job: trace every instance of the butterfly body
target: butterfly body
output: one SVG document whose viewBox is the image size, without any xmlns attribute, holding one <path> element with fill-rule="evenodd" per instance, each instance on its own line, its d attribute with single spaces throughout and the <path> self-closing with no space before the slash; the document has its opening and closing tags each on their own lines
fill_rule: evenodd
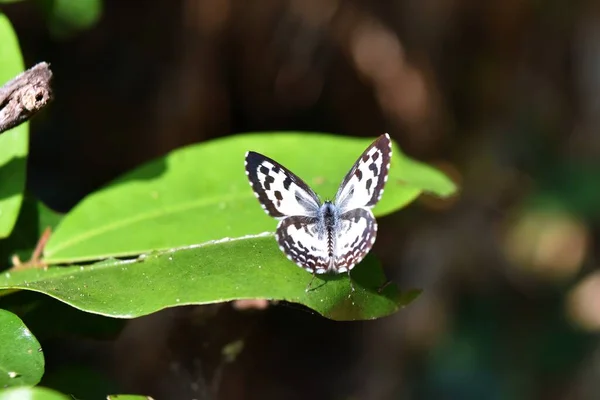
<svg viewBox="0 0 600 400">
<path fill-rule="evenodd" d="M 334 272 L 336 268 L 335 258 L 336 254 L 336 240 L 335 233 L 339 231 L 340 220 L 339 215 L 339 210 L 331 201 L 325 201 L 319 210 L 319 212 L 315 221 L 317 237 L 325 243 L 327 248 L 327 253 L 329 261 L 328 267 L 325 272 Z"/>
<path fill-rule="evenodd" d="M 371 209 L 380 200 L 387 177 L 391 155 L 391 141 L 386 133 L 371 144 L 356 161 L 342 182 L 333 201 L 326 201 L 322 203 L 312 189 L 301 179 L 277 162 L 261 154 L 251 151 L 246 154 L 246 173 L 256 196 L 266 213 L 279 220 L 276 232 L 276 238 L 280 248 L 290 260 L 313 274 L 336 273 L 348 272 L 365 257 L 372 247 L 376 237 L 377 225 Z"/>
</svg>

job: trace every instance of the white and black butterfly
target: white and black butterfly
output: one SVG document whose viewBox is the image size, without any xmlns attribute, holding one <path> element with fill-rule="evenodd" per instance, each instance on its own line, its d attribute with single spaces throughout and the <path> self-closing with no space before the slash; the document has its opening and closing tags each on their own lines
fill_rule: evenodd
<svg viewBox="0 0 600 400">
<path fill-rule="evenodd" d="M 246 173 L 255 194 L 267 214 L 279 220 L 276 232 L 276 238 L 280 248 L 290 260 L 313 274 L 336 273 L 347 272 L 350 277 L 350 270 L 364 258 L 371 249 L 376 239 L 377 225 L 371 209 L 381 198 L 388 175 L 392 151 L 389 135 L 385 134 L 380 136 L 364 151 L 347 174 L 340 185 L 333 202 L 329 201 L 321 202 L 316 194 L 304 181 L 277 162 L 261 154 L 252 151 L 246 152 L 245 163 Z"/>
</svg>

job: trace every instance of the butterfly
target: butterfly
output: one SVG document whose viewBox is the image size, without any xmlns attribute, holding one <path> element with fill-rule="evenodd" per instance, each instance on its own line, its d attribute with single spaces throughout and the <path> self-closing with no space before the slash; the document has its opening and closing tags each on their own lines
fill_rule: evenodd
<svg viewBox="0 0 600 400">
<path fill-rule="evenodd" d="M 248 151 L 245 156 L 245 171 L 255 195 L 267 214 L 279 220 L 275 236 L 281 250 L 287 257 L 299 266 L 312 273 L 313 277 L 305 290 L 308 291 L 316 274 L 347 272 L 353 293 L 354 287 L 349 271 L 366 256 L 375 242 L 377 230 L 377 224 L 371 209 L 381 198 L 388 176 L 392 151 L 390 136 L 386 133 L 378 137 L 360 156 L 346 175 L 340 185 L 333 201 L 321 202 L 315 192 L 300 178 L 282 165 L 268 157 L 253 151 Z"/>
</svg>

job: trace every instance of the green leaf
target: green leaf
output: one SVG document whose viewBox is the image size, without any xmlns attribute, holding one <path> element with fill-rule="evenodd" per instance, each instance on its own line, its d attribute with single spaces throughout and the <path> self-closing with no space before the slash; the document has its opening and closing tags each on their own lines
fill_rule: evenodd
<svg viewBox="0 0 600 400">
<path fill-rule="evenodd" d="M 26 122 L 12 129 L 0 134 L 0 238 L 7 237 L 11 232 L 18 216 L 22 200 L 25 183 L 26 161 L 28 150 L 28 136 L 29 124 Z M 12 79 L 24 70 L 24 65 L 16 35 L 7 17 L 0 12 L 0 86 Z"/>
<path fill-rule="evenodd" d="M 182 148 L 126 174 L 107 187 L 88 196 L 62 220 L 45 248 L 45 261 L 52 264 L 131 255 L 189 245 L 230 237 L 239 237 L 274 230 L 278 222 L 265 214 L 253 194 L 244 171 L 245 152 L 249 150 L 259 151 L 277 160 L 306 180 L 323 197 L 332 197 L 347 171 L 373 138 L 363 139 L 321 134 L 295 133 L 267 133 L 232 136 Z M 447 177 L 435 169 L 407 157 L 395 146 L 388 182 L 382 200 L 374 209 L 375 215 L 382 216 L 393 212 L 412 202 L 423 190 L 441 196 L 447 196 L 455 192 L 455 186 Z"/>
<path fill-rule="evenodd" d="M 46 388 L 41 387 L 37 387 L 27 388 L 22 387 L 18 388 L 8 389 L 4 391 L 0 392 L 0 400 L 25 400 L 23 399 L 32 400 L 73 400 L 67 396 L 53 390 Z"/>
<path fill-rule="evenodd" d="M 312 276 L 282 255 L 271 233 L 229 240 L 223 240 L 149 255 L 133 260 L 108 260 L 88 266 L 57 267 L 23 270 L 0 274 L 0 289 L 17 288 L 41 292 L 85 311 L 118 318 L 134 318 L 169 307 L 193 304 L 204 304 L 241 299 L 257 299 L 284 300 L 305 305 L 328 318 L 336 320 L 372 319 L 392 314 L 410 302 L 419 294 L 415 291 L 400 295 L 395 285 L 388 285 L 380 295 L 377 291 L 385 281 L 384 274 L 372 256 L 351 271 L 356 290 L 349 299 L 349 281 L 346 275 L 317 276 L 312 285 L 313 291 L 304 292 Z"/>
<path fill-rule="evenodd" d="M 40 344 L 30 331 L 16 315 L 0 308 L 0 388 L 20 386 L 32 386 L 37 384 L 40 380 L 44 371 L 44 359 Z"/>
<path fill-rule="evenodd" d="M 47 15 L 49 28 L 52 34 L 62 38 L 72 36 L 79 31 L 91 28 L 98 22 L 102 14 L 103 0 L 80 0 L 76 1 L 68 0 L 51 0 L 53 1 L 43 3 Z"/>
</svg>

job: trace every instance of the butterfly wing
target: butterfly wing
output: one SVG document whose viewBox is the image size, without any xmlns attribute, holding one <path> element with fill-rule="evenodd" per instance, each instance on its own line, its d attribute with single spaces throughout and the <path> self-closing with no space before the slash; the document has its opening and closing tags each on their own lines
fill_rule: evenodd
<svg viewBox="0 0 600 400">
<path fill-rule="evenodd" d="M 292 216 L 281 220 L 276 231 L 276 238 L 280 248 L 287 256 L 291 260 L 301 267 L 312 273 L 320 274 L 325 273 L 330 269 L 330 258 L 327 243 L 326 231 L 319 228 L 319 219 L 315 217 Z"/>
<path fill-rule="evenodd" d="M 341 213 L 360 207 L 364 207 L 371 208 L 378 202 L 382 195 L 388 174 L 392 152 L 390 136 L 387 134 L 382 135 L 369 146 L 358 159 L 345 177 L 340 186 L 336 195 L 335 203 L 340 209 Z"/>
<path fill-rule="evenodd" d="M 286 254 L 288 258 L 304 269 L 317 274 L 321 274 L 329 272 L 342 273 L 350 270 L 363 259 L 372 247 L 376 239 L 377 227 L 376 221 L 370 209 L 358 208 L 341 215 L 333 234 L 333 240 L 329 240 L 327 230 L 319 227 L 319 218 L 295 216 L 283 219 L 279 224 L 276 233 L 276 238 L 281 250 Z M 334 242 L 333 263 L 328 248 L 329 242 Z"/>
<path fill-rule="evenodd" d="M 271 217 L 282 218 L 290 216 L 315 216 L 320 206 L 320 202 L 316 194 L 305 182 L 290 171 L 275 161 L 259 153 L 248 151 L 245 158 L 245 168 L 247 176 L 255 194 L 263 208 Z"/>
<path fill-rule="evenodd" d="M 356 208 L 341 215 L 336 233 L 335 246 L 335 272 L 340 273 L 345 272 L 350 270 L 363 259 L 371 249 L 376 239 L 377 227 L 376 221 L 372 213 L 369 209 L 361 208 Z"/>
</svg>

